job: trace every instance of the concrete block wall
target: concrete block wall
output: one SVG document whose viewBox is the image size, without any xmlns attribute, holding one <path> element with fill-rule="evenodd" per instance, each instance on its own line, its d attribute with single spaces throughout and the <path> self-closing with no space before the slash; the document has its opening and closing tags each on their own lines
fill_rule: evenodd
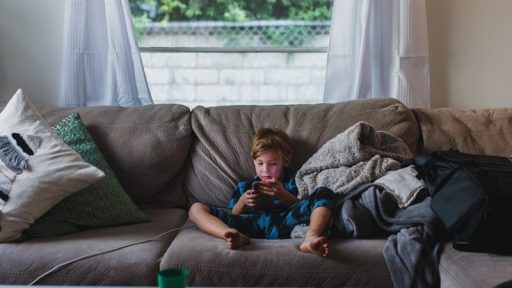
<svg viewBox="0 0 512 288">
<path fill-rule="evenodd" d="M 186 105 L 192 108 L 198 105 L 208 106 L 261 104 L 265 105 L 307 103 L 318 103 L 322 102 L 324 84 L 325 79 L 326 53 L 191 53 L 187 52 L 173 53 L 154 53 L 142 52 L 142 57 L 147 78 L 153 99 L 155 103 L 178 103 Z"/>
</svg>

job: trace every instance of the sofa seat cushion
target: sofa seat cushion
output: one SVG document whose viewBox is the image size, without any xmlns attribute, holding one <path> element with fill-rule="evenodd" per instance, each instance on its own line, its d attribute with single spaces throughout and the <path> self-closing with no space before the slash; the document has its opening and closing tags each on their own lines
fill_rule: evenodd
<svg viewBox="0 0 512 288">
<path fill-rule="evenodd" d="M 454 249 L 451 243 L 445 243 L 440 262 L 440 267 L 441 287 L 446 288 L 468 288 L 495 287 L 499 284 L 509 281 L 512 276 L 512 257 L 487 253 L 464 252 Z"/>
<path fill-rule="evenodd" d="M 150 217 L 152 222 L 107 228 L 93 229 L 63 236 L 35 238 L 21 243 L 12 243 L 0 244 L 0 283 L 7 284 L 27 285 L 42 274 L 59 264 L 85 255 L 110 249 L 151 238 L 173 228 L 182 226 L 187 214 L 186 210 L 177 209 L 144 209 L 143 212 Z M 159 261 L 176 235 L 175 231 L 156 240 L 133 246 L 98 256 L 91 257 L 66 266 L 45 277 L 37 285 L 125 285 L 156 286 Z"/>
<path fill-rule="evenodd" d="M 245 286 L 260 287 L 264 286 L 303 287 L 393 287 L 382 253 L 386 240 L 336 239 L 330 240 L 330 255 L 326 258 L 297 251 L 298 243 L 293 239 L 273 240 L 253 239 L 250 245 L 234 250 L 227 249 L 224 240 L 215 238 L 204 233 L 193 227 L 179 232 L 175 239 L 163 257 L 160 268 L 184 268 L 189 270 L 189 286 L 223 286 L 234 287 Z"/>
</svg>

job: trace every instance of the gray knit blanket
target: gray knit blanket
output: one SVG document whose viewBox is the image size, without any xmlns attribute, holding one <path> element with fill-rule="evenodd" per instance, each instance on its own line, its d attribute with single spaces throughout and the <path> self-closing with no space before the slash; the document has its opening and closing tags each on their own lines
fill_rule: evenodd
<svg viewBox="0 0 512 288">
<path fill-rule="evenodd" d="M 402 139 L 383 131 L 376 131 L 371 124 L 360 121 L 324 144 L 298 171 L 296 175 L 296 184 L 301 196 L 311 195 L 319 187 L 327 187 L 341 196 L 346 195 L 361 185 L 370 183 L 392 170 L 400 169 L 401 162 L 412 157 L 412 153 Z"/>
</svg>

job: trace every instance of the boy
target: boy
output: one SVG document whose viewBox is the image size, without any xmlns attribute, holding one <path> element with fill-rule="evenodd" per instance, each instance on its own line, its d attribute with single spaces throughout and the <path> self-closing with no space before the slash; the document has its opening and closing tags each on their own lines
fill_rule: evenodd
<svg viewBox="0 0 512 288">
<path fill-rule="evenodd" d="M 326 188 L 319 188 L 312 194 L 304 199 L 299 199 L 294 174 L 285 173 L 285 168 L 290 165 L 292 154 L 288 135 L 280 129 L 264 128 L 258 131 L 253 138 L 251 152 L 257 174 L 252 180 L 238 182 L 228 207 L 231 211 L 225 209 L 207 206 L 201 203 L 194 203 L 189 210 L 189 217 L 202 231 L 216 237 L 226 240 L 227 248 L 236 249 L 250 243 L 250 237 L 255 238 L 278 239 L 290 238 L 290 233 L 297 224 L 309 224 L 309 229 L 303 242 L 299 247 L 300 251 L 326 257 L 329 251 L 327 239 L 324 235 L 334 209 L 334 193 Z"/>
</svg>

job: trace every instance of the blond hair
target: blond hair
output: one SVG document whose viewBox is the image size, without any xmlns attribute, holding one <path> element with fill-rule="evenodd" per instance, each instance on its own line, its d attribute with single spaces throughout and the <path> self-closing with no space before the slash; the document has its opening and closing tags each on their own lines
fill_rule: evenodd
<svg viewBox="0 0 512 288">
<path fill-rule="evenodd" d="M 288 135 L 282 130 L 277 128 L 260 128 L 253 137 L 252 140 L 251 155 L 254 160 L 263 152 L 270 150 L 276 150 L 280 155 L 282 159 L 289 159 L 292 154 L 292 150 L 290 144 L 290 139 Z"/>
</svg>

